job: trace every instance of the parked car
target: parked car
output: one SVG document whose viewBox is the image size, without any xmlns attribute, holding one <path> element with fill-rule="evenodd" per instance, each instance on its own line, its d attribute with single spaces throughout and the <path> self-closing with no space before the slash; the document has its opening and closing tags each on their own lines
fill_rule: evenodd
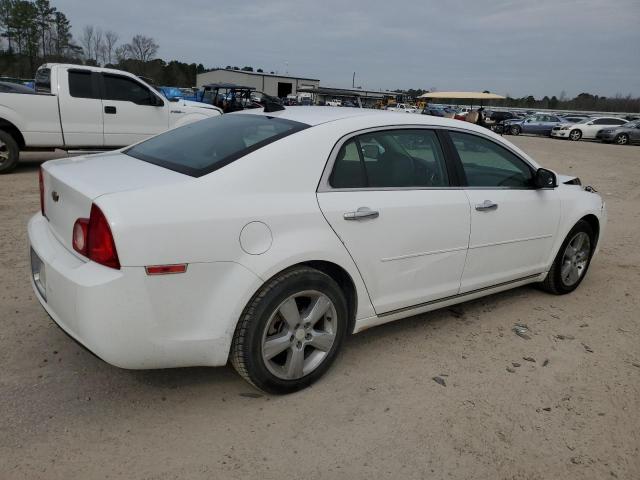
<svg viewBox="0 0 640 480">
<path fill-rule="evenodd" d="M 442 109 L 436 108 L 424 108 L 421 113 L 423 115 L 430 115 L 440 117 L 444 117 L 446 112 Z"/>
<path fill-rule="evenodd" d="M 342 101 L 338 99 L 333 99 L 326 102 L 326 106 L 337 107 L 341 107 L 342 105 Z"/>
<path fill-rule="evenodd" d="M 17 95 L 13 93 L 0 93 L 0 173 L 7 173 L 17 165 L 20 151 L 51 149 L 76 150 L 109 150 L 126 146 L 175 127 L 208 117 L 220 115 L 221 111 L 214 107 L 180 100 L 168 101 L 158 91 L 130 73 L 117 70 L 77 65 L 45 64 L 36 71 L 36 95 Z"/>
<path fill-rule="evenodd" d="M 572 115 L 561 115 L 562 119 L 564 123 L 572 124 L 580 122 L 586 119 L 592 118 L 586 115 L 582 116 Z"/>
<path fill-rule="evenodd" d="M 596 138 L 606 143 L 615 143 L 619 145 L 625 145 L 633 143 L 640 143 L 640 120 L 636 120 L 614 128 L 607 127 L 598 131 Z"/>
<path fill-rule="evenodd" d="M 541 135 L 550 135 L 553 127 L 559 125 L 562 121 L 561 117 L 545 114 L 537 114 L 521 119 L 517 119 L 505 120 L 503 123 L 504 129 L 504 133 L 508 133 L 514 135 L 525 133 Z"/>
<path fill-rule="evenodd" d="M 9 93 L 32 94 L 36 94 L 35 90 L 26 86 L 25 85 L 11 82 L 0 81 L 0 93 Z"/>
<path fill-rule="evenodd" d="M 409 113 L 417 113 L 418 108 L 414 106 L 409 104 L 401 103 L 399 103 L 394 106 L 389 106 L 385 109 L 388 111 L 400 112 Z"/>
<path fill-rule="evenodd" d="M 466 117 L 471 110 L 468 108 L 457 108 L 454 114 L 454 118 L 458 120 L 466 120 Z"/>
<path fill-rule="evenodd" d="M 590 139 L 595 138 L 599 130 L 608 127 L 614 127 L 624 125 L 626 121 L 617 117 L 590 117 L 574 124 L 566 123 L 562 123 L 554 127 L 551 132 L 551 137 L 563 138 L 567 138 L 574 141 L 580 140 L 581 138 Z"/>
<path fill-rule="evenodd" d="M 479 126 L 437 117 L 353 109 L 290 107 L 275 112 L 245 111 L 212 118 L 164 133 L 122 151 L 44 163 L 40 175 L 41 211 L 28 222 L 32 285 L 37 299 L 62 329 L 105 361 L 120 367 L 135 369 L 224 365 L 228 360 L 245 379 L 265 392 L 286 393 L 306 387 L 323 375 L 336 357 L 346 335 L 384 323 L 534 282 L 553 294 L 568 294 L 582 282 L 605 229 L 606 213 L 602 198 L 575 177 L 558 175 L 542 167 L 511 143 Z"/>
<path fill-rule="evenodd" d="M 177 100 L 184 99 L 185 95 L 182 89 L 175 87 L 166 86 L 158 87 L 158 91 L 166 98 L 170 101 L 175 99 Z"/>
<path fill-rule="evenodd" d="M 519 118 L 515 113 L 507 111 L 493 111 L 488 117 L 492 122 L 498 123 L 507 120 L 515 119 Z"/>
</svg>

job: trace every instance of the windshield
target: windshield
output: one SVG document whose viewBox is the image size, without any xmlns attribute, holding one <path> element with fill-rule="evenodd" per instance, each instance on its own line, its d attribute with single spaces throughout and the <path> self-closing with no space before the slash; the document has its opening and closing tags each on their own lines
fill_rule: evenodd
<svg viewBox="0 0 640 480">
<path fill-rule="evenodd" d="M 242 115 L 226 114 L 196 122 L 169 131 L 134 146 L 124 151 L 129 156 L 179 172 L 196 177 L 210 173 L 268 144 L 308 127 L 306 124 L 262 115 Z"/>
</svg>

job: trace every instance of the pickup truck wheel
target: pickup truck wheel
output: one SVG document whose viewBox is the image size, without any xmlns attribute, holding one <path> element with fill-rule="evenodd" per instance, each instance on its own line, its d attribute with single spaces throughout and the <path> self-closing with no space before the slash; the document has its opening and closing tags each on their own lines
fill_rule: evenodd
<svg viewBox="0 0 640 480">
<path fill-rule="evenodd" d="M 8 173 L 17 165 L 19 157 L 19 148 L 17 143 L 11 135 L 4 131 L 0 130 L 0 174 Z"/>
</svg>

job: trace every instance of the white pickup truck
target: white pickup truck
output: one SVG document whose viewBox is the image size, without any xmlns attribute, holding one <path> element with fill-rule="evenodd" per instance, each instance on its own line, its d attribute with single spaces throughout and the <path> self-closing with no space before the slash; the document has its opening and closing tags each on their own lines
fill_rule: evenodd
<svg viewBox="0 0 640 480">
<path fill-rule="evenodd" d="M 45 64 L 38 69 L 35 76 L 36 94 L 0 93 L 0 173 L 7 173 L 17 165 L 20 151 L 45 151 L 54 149 L 92 151 L 100 151 L 116 149 L 135 143 L 172 128 L 223 113 L 219 108 L 202 103 L 166 98 L 154 88 L 135 75 L 118 70 L 78 65 Z"/>
</svg>

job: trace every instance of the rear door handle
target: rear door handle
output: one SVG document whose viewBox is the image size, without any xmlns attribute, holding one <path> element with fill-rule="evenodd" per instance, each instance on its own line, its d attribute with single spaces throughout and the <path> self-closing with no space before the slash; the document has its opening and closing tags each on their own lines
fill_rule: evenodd
<svg viewBox="0 0 640 480">
<path fill-rule="evenodd" d="M 359 207 L 356 211 L 348 212 L 344 213 L 344 219 L 350 221 L 356 220 L 371 219 L 379 217 L 379 212 L 371 209 L 367 207 Z"/>
<path fill-rule="evenodd" d="M 116 107 L 114 106 L 105 106 L 104 109 L 104 113 L 107 114 L 116 114 L 117 112 Z"/>
<path fill-rule="evenodd" d="M 475 209 L 479 211 L 486 211 L 495 210 L 498 208 L 498 204 L 493 202 L 490 200 L 485 200 L 483 203 L 475 205 Z"/>
</svg>

